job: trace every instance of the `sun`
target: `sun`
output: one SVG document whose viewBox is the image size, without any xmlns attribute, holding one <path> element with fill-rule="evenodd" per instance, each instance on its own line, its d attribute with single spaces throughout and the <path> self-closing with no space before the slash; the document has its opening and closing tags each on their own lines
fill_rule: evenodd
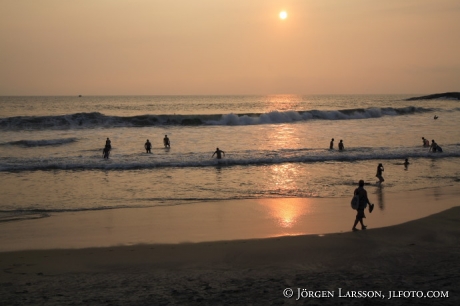
<svg viewBox="0 0 460 306">
<path fill-rule="evenodd" d="M 287 18 L 287 12 L 285 11 L 281 11 L 279 14 L 280 19 L 284 19 L 283 20 Z"/>
</svg>

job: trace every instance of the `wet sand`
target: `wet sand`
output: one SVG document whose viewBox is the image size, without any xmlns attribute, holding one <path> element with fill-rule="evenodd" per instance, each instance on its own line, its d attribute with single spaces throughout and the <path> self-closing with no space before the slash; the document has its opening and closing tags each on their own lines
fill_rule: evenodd
<svg viewBox="0 0 460 306">
<path fill-rule="evenodd" d="M 341 233 L 350 231 L 356 214 L 350 207 L 350 198 L 279 198 L 270 199 L 238 200 L 196 203 L 189 205 L 166 206 L 149 208 L 102 210 L 78 212 L 55 213 L 43 218 L 10 222 L 0 222 L 0 252 L 34 249 L 48 249 L 106 247 L 143 244 L 181 243 L 251 239 L 298 235 Z M 369 200 L 376 205 L 372 214 L 366 213 L 367 217 L 365 221 L 369 229 L 394 225 L 424 217 L 453 207 L 460 197 L 460 190 L 455 187 L 435 188 L 403 193 L 386 193 L 384 187 L 380 188 L 368 186 Z"/>
<path fill-rule="evenodd" d="M 281 236 L 263 239 L 250 239 L 171 244 L 134 243 L 117 246 L 111 241 L 107 247 L 77 247 L 109 237 L 101 233 L 99 238 L 90 241 L 79 238 L 81 232 L 85 238 L 86 228 L 90 222 L 78 214 L 68 214 L 36 220 L 12 222 L 8 226 L 30 228 L 30 224 L 47 220 L 64 224 L 75 218 L 80 221 L 80 231 L 63 231 L 62 236 L 67 238 L 72 248 L 56 248 L 0 252 L 0 293 L 4 305 L 217 305 L 296 305 L 300 303 L 338 305 L 368 304 L 377 305 L 457 305 L 460 301 L 460 207 L 455 207 L 440 213 L 398 225 L 374 228 L 379 214 L 368 214 L 369 230 L 318 235 Z M 406 208 L 416 216 L 421 211 L 418 207 L 457 202 L 458 196 L 454 189 L 447 189 L 437 195 L 437 202 L 422 192 L 411 193 L 409 197 L 389 197 L 385 212 L 389 212 L 392 206 L 398 206 L 401 214 Z M 399 290 L 417 292 L 412 294 L 438 294 L 449 297 L 429 298 L 388 298 Z M 372 298 L 351 297 L 352 290 L 380 296 Z M 347 228 L 351 228 L 353 213 L 350 208 L 344 217 Z M 308 297 L 297 301 L 299 289 L 307 289 Z M 282 295 L 286 288 L 293 289 L 293 297 L 289 299 Z M 8 247 L 7 241 L 2 233 L 2 247 Z M 141 221 L 130 225 L 135 229 L 142 225 Z M 78 228 L 73 222 L 68 228 Z M 318 298 L 319 294 L 330 296 Z M 1 224 L 3 234 L 6 227 Z"/>
</svg>

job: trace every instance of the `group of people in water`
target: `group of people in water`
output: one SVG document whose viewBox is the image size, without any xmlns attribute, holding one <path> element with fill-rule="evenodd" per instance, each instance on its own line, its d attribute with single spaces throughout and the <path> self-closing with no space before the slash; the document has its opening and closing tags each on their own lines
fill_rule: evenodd
<svg viewBox="0 0 460 306">
<path fill-rule="evenodd" d="M 340 140 L 338 145 L 338 149 L 341 151 L 345 149 L 344 148 L 343 140 Z M 330 148 L 331 150 L 334 149 L 334 138 L 332 138 L 330 144 Z"/>
<path fill-rule="evenodd" d="M 443 152 L 441 147 L 434 141 L 436 140 L 432 140 L 431 144 L 431 146 L 429 140 L 423 137 L 422 138 L 424 147 L 429 147 L 429 151 L 432 152 Z M 383 174 L 384 168 L 382 164 L 383 163 L 379 163 L 377 167 L 377 170 L 376 177 L 380 180 L 376 183 L 379 184 L 379 185 L 384 182 Z M 339 144 L 338 146 L 339 150 L 344 150 L 343 140 L 340 140 Z M 334 138 L 332 138 L 330 142 L 330 146 L 329 149 L 333 150 L 334 148 Z M 407 170 L 409 163 L 409 162 L 407 158 L 406 158 L 403 164 Z"/>
<path fill-rule="evenodd" d="M 441 147 L 432 139 L 431 146 L 428 139 L 422 137 L 424 147 L 429 147 L 429 152 L 443 152 Z M 111 140 L 107 137 L 105 146 L 103 150 L 103 155 L 104 159 L 108 159 L 110 154 L 111 148 Z M 379 184 L 381 184 L 384 180 L 382 176 L 383 169 L 383 165 L 380 163 L 377 168 L 377 173 L 376 175 L 379 179 Z M 225 154 L 225 152 L 216 147 L 216 151 L 212 155 L 213 158 L 216 154 L 217 159 L 221 159 Z M 144 146 L 146 153 L 151 153 L 152 145 L 148 138 Z M 170 139 L 166 134 L 163 139 L 163 143 L 165 148 L 170 148 Z M 345 149 L 344 147 L 343 140 L 339 140 L 338 149 L 341 151 Z M 329 149 L 334 150 L 334 138 L 331 138 L 330 145 Z M 406 168 L 409 164 L 408 160 L 406 157 L 404 164 Z"/>
<path fill-rule="evenodd" d="M 430 143 L 429 140 L 423 137 L 422 138 L 424 147 L 429 147 L 429 151 L 432 152 L 443 152 L 442 148 L 434 141 L 436 140 L 432 140 L 430 145 Z M 343 140 L 340 140 L 339 145 L 338 143 L 338 148 L 340 151 L 344 150 L 344 147 Z M 334 148 L 334 138 L 332 138 L 330 142 L 330 146 L 329 149 L 333 150 Z"/>
<path fill-rule="evenodd" d="M 441 147 L 436 143 L 434 139 L 431 141 L 431 145 L 429 141 L 429 140 L 423 137 L 422 136 L 423 146 L 425 147 L 429 147 L 429 151 L 432 152 L 437 152 L 442 153 L 443 151 Z"/>
<path fill-rule="evenodd" d="M 146 151 L 146 153 L 151 153 L 152 144 L 151 143 L 149 140 L 150 139 L 147 139 L 145 145 L 144 143 L 144 147 Z M 163 139 L 163 143 L 165 148 L 170 148 L 170 140 L 168 136 L 166 134 L 165 137 Z"/>
<path fill-rule="evenodd" d="M 105 159 L 109 159 L 109 157 L 111 149 L 111 140 L 107 137 L 105 146 L 103 150 L 103 158 Z M 213 158 L 215 154 L 217 158 L 217 159 L 221 159 L 223 155 L 224 157 L 226 153 L 218 148 L 216 148 L 216 150 L 212 155 Z M 144 147 L 146 151 L 146 153 L 151 153 L 152 145 L 152 143 L 147 138 L 145 145 L 144 143 Z M 163 143 L 165 148 L 170 148 L 170 140 L 169 138 L 166 134 L 163 139 Z"/>
<path fill-rule="evenodd" d="M 107 137 L 105 146 L 103 150 L 103 158 L 105 159 L 109 159 L 110 152 L 112 147 L 111 146 L 111 140 L 108 138 Z M 151 151 L 152 145 L 148 138 L 146 142 L 144 145 L 144 147 L 146 151 L 146 153 L 151 153 Z M 165 148 L 170 148 L 170 141 L 167 135 L 166 134 L 163 140 L 163 141 Z"/>
</svg>

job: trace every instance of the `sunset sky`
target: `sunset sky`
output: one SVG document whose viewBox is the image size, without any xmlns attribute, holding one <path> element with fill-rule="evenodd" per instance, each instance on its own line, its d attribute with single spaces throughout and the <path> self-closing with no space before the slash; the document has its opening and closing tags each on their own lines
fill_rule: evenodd
<svg viewBox="0 0 460 306">
<path fill-rule="evenodd" d="M 380 1 L 358 0 L 108 0 L 83 0 L 75 1 L 53 0 L 0 0 L 0 95 L 142 95 L 223 94 L 367 94 L 430 93 L 460 90 L 460 0 L 390 0 Z M 287 11 L 287 18 L 280 19 L 280 11 Z"/>
</svg>

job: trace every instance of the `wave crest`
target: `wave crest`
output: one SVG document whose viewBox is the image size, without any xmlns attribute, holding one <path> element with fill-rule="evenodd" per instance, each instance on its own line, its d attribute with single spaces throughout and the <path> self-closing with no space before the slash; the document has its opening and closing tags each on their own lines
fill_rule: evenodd
<svg viewBox="0 0 460 306">
<path fill-rule="evenodd" d="M 350 120 L 374 118 L 378 118 L 384 116 L 389 116 L 408 115 L 435 111 L 435 109 L 410 106 L 399 108 L 377 108 L 333 110 L 280 111 L 274 111 L 266 113 L 238 114 L 194 115 L 142 115 L 125 117 L 119 116 L 108 116 L 97 112 L 87 113 L 82 113 L 54 116 L 34 116 L 28 117 L 22 116 L 16 117 L 0 118 L 0 129 L 7 130 L 33 130 L 54 129 L 58 130 L 67 129 L 92 128 L 103 127 L 111 128 L 114 127 L 144 127 L 164 125 L 241 125 L 273 124 L 312 120 Z"/>
<path fill-rule="evenodd" d="M 24 147 L 32 147 L 53 146 L 57 146 L 72 143 L 77 142 L 77 138 L 61 138 L 63 139 L 33 140 L 25 140 L 13 141 L 1 144 L 2 145 L 14 145 Z"/>
<path fill-rule="evenodd" d="M 428 152 L 424 147 L 401 147 L 391 148 L 387 147 L 373 148 L 360 147 L 350 148 L 342 152 L 336 150 L 316 149 L 301 149 L 266 151 L 260 150 L 242 151 L 227 155 L 225 159 L 217 160 L 199 153 L 191 155 L 185 160 L 181 155 L 168 155 L 168 159 L 154 159 L 130 156 L 120 156 L 106 161 L 98 156 L 75 157 L 69 156 L 65 157 L 31 158 L 10 158 L 6 160 L 0 161 L 0 172 L 42 171 L 57 170 L 113 170 L 120 171 L 146 169 L 169 168 L 179 167 L 183 168 L 251 165 L 255 166 L 260 165 L 290 163 L 342 162 L 346 161 L 351 162 L 369 160 L 403 160 L 407 158 L 460 158 L 459 144 L 443 145 L 444 153 L 436 153 Z"/>
</svg>

